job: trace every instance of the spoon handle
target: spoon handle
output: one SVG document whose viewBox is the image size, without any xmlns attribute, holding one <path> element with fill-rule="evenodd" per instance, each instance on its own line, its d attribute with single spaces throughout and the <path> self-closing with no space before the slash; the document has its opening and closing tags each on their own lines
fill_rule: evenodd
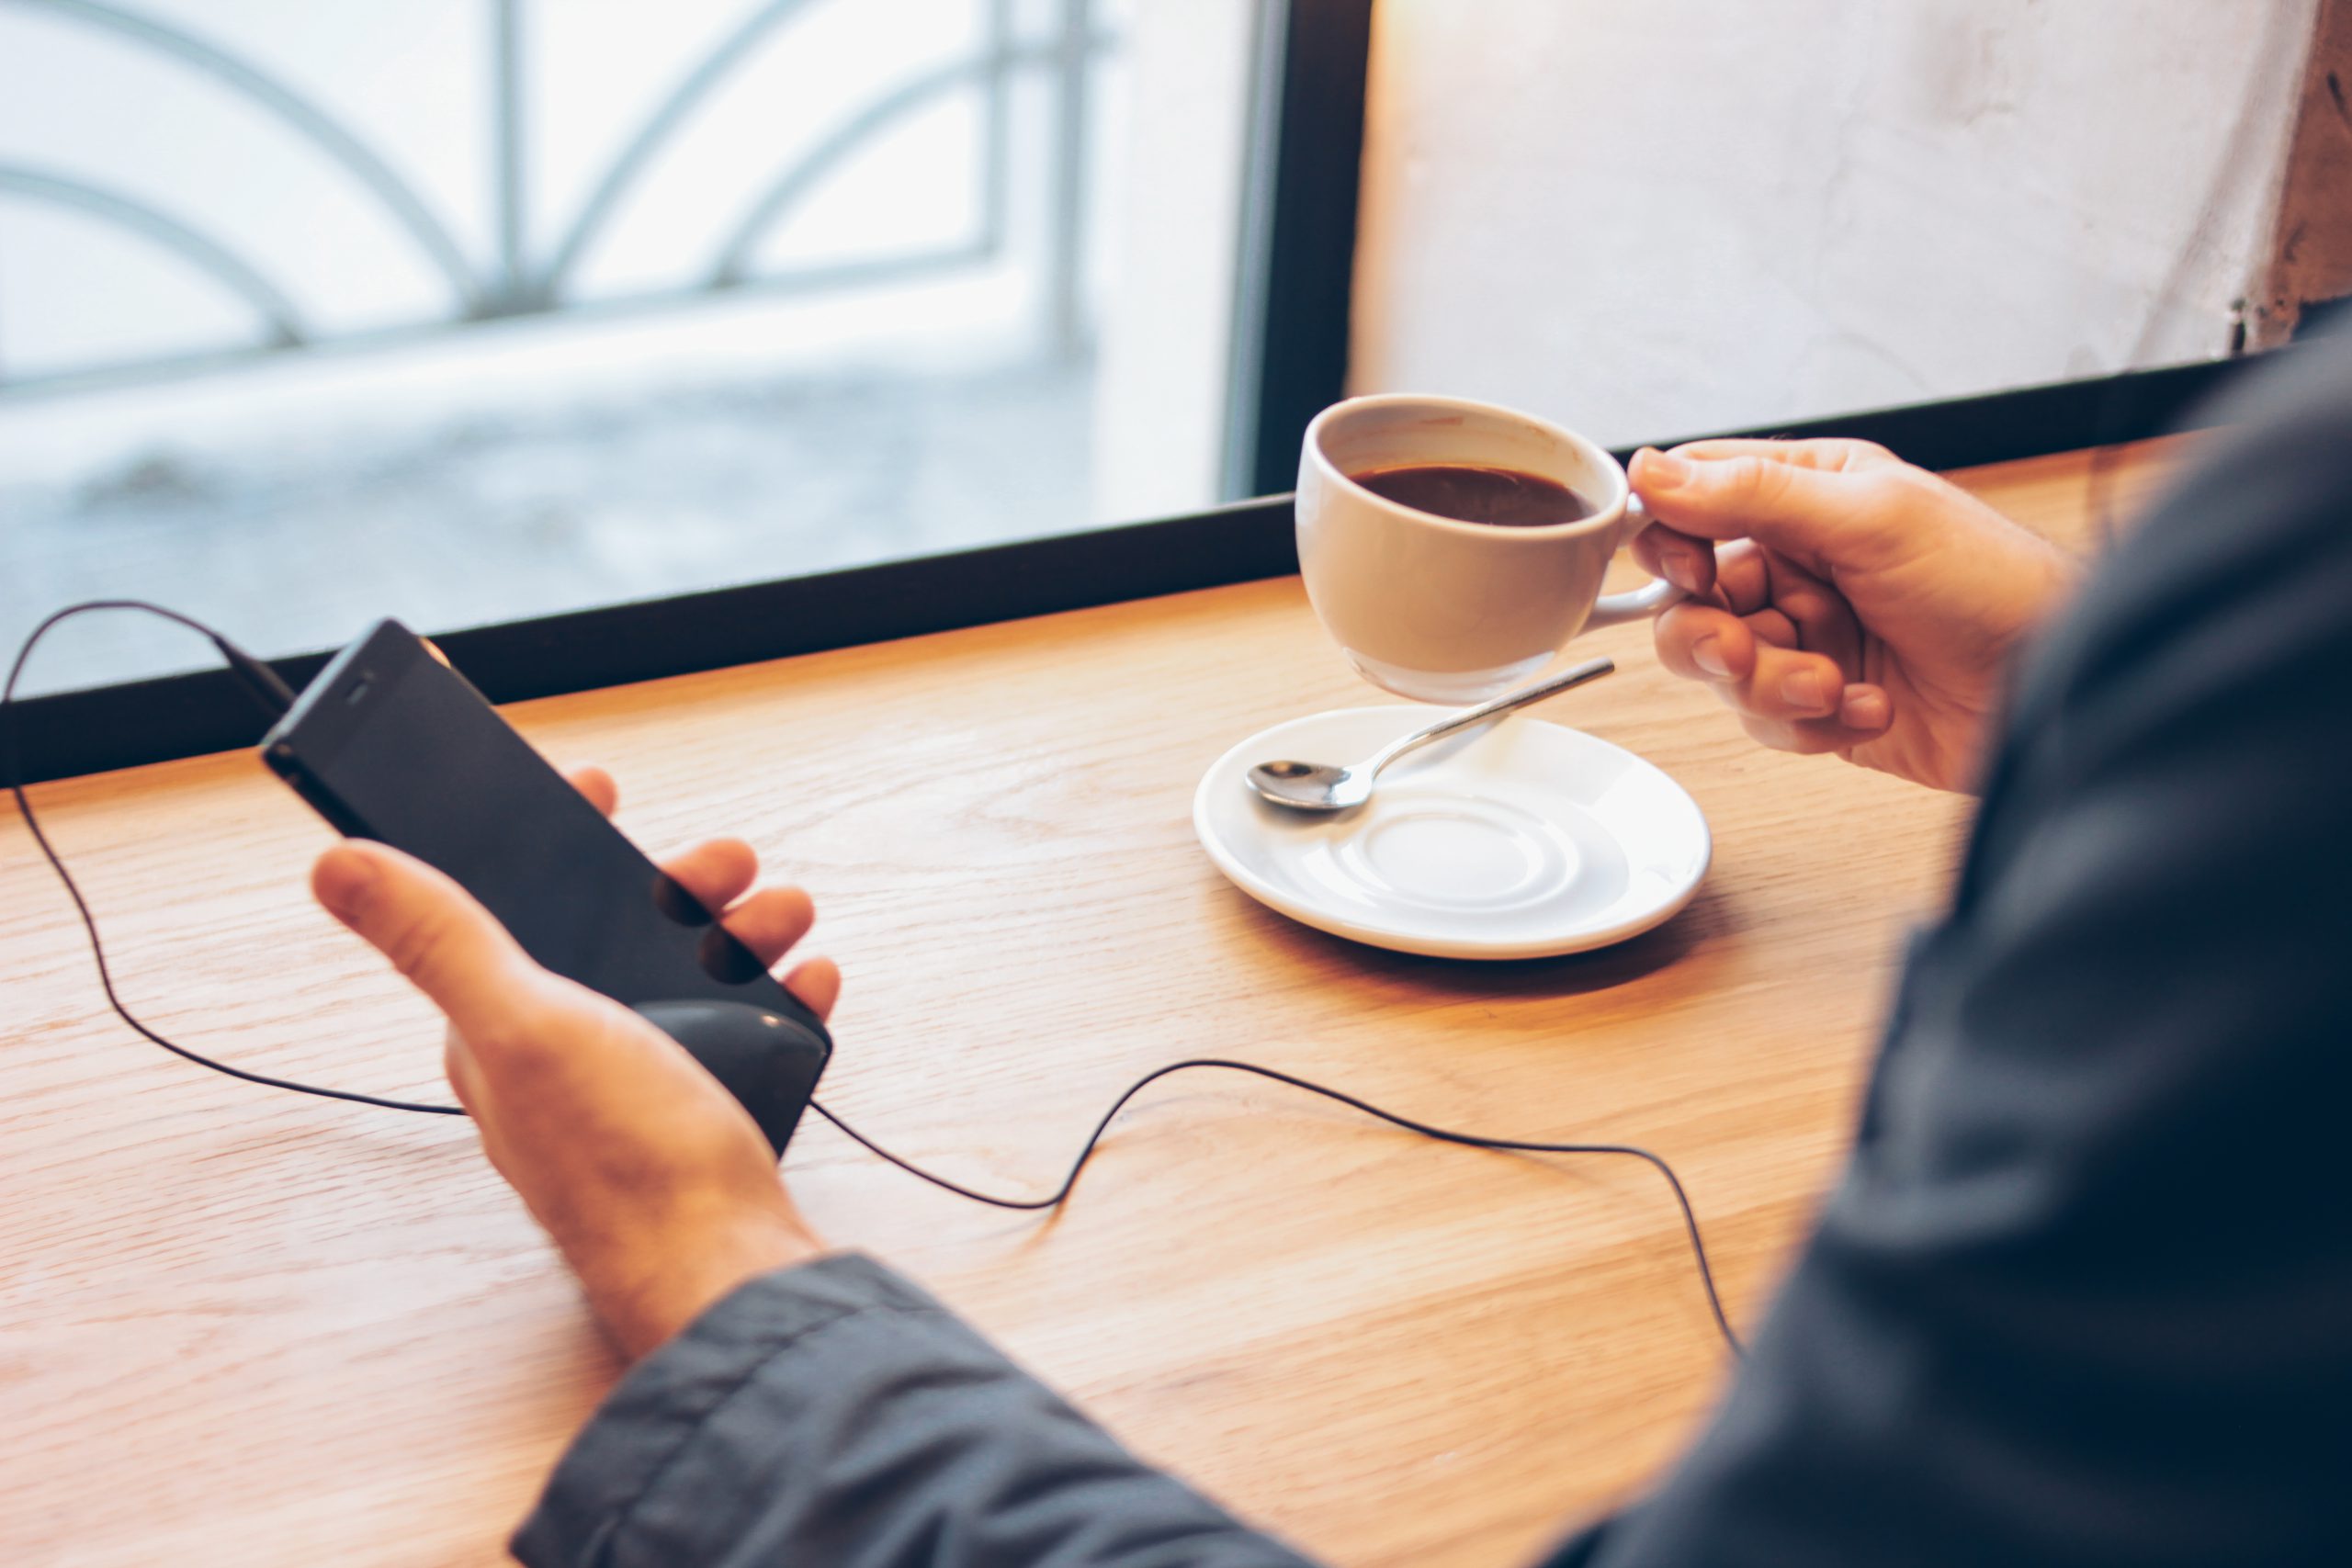
<svg viewBox="0 0 2352 1568">
<path fill-rule="evenodd" d="M 1474 725 L 1531 705 L 1614 671 L 1613 659 L 1604 656 L 1571 667 L 1547 679 L 1447 716 L 1394 742 L 1369 760 L 1364 770 L 1368 778 L 1404 755 Z"/>
</svg>

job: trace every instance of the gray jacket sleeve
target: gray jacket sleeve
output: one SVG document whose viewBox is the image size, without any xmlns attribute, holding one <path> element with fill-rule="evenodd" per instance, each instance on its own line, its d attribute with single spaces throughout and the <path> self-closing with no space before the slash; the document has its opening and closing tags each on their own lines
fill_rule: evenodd
<svg viewBox="0 0 2352 1568">
<path fill-rule="evenodd" d="M 526 1568 L 1303 1568 L 1306 1561 L 1132 1455 L 917 1288 L 862 1256 L 840 1256 L 761 1278 L 738 1289 L 625 1377 L 563 1458 L 512 1547 Z"/>
<path fill-rule="evenodd" d="M 2352 1081 L 2352 349 L 2293 362 L 2167 503 L 2119 548 L 2025 669 L 1949 913 L 1916 947 L 1861 1112 L 1852 1159 L 1710 1431 L 1650 1497 L 1561 1561 L 1600 1568 L 2285 1568 L 2352 1560 L 2352 1205 L 2346 1201 L 2345 1110 Z"/>
</svg>

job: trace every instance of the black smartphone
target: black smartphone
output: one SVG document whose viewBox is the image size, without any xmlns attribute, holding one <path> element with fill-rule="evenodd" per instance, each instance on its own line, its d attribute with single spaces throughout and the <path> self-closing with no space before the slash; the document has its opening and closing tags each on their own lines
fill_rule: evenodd
<svg viewBox="0 0 2352 1568">
<path fill-rule="evenodd" d="M 684 888 L 667 876 L 524 739 L 471 685 L 401 624 L 386 619 L 335 657 L 262 740 L 263 760 L 343 834 L 385 842 L 438 868 L 472 894 L 540 964 L 626 1005 L 719 1001 L 750 1003 L 808 1035 L 793 1074 L 807 1077 L 800 1102 L 812 1091 L 832 1044 L 820 1021 Z M 790 1126 L 768 1129 L 779 1150 Z"/>
</svg>

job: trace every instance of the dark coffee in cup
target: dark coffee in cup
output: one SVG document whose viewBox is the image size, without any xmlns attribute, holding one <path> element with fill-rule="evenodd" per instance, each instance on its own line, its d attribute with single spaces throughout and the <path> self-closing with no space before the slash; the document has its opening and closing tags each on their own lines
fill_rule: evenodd
<svg viewBox="0 0 2352 1568">
<path fill-rule="evenodd" d="M 1462 705 L 1487 700 L 1531 680 L 1584 629 L 1649 618 L 1681 593 L 1663 580 L 1623 593 L 1601 592 L 1614 552 L 1651 520 L 1632 496 L 1621 464 L 1591 440 L 1525 413 L 1468 400 L 1418 394 L 1375 394 L 1338 403 L 1311 421 L 1303 439 L 1295 511 L 1300 571 L 1316 615 L 1355 668 L 1375 685 L 1416 701 Z"/>
<path fill-rule="evenodd" d="M 1499 527 L 1538 527 L 1581 521 L 1598 511 L 1566 486 L 1548 477 L 1507 468 L 1452 463 L 1421 463 L 1374 468 L 1347 474 L 1351 481 L 1393 502 L 1440 517 Z"/>
</svg>

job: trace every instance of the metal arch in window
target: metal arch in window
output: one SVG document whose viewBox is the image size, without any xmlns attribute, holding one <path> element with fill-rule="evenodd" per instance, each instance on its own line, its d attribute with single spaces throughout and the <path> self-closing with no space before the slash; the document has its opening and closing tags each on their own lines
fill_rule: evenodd
<svg viewBox="0 0 2352 1568">
<path fill-rule="evenodd" d="M 382 204 L 469 303 L 473 294 L 465 259 L 443 225 L 393 169 L 367 142 L 304 96 L 237 55 L 189 31 L 95 0 L 7 0 L 16 8 L 52 13 L 85 28 L 120 35 L 137 45 L 213 77 L 276 118 L 334 161 Z M 137 225 L 226 282 L 232 270 L 257 282 L 259 275 L 241 262 L 226 271 L 218 265 L 223 253 L 167 216 L 153 214 Z M 128 219 L 127 208 L 86 204 L 119 220 Z M 39 175 L 29 172 L 13 188 L 28 191 Z M 232 285 L 257 301 L 263 297 L 248 287 Z M 264 285 L 268 299 L 284 298 Z M 272 345 L 293 346 L 299 336 Z"/>
<path fill-rule="evenodd" d="M 103 396 L 225 387 L 308 363 L 348 368 L 545 322 L 662 322 L 738 298 L 826 299 L 897 278 L 956 276 L 1024 244 L 1038 278 L 1026 310 L 1046 359 L 1076 362 L 1096 352 L 1087 297 L 1104 158 L 1102 111 L 1150 18 L 1121 0 L 889 0 L 937 21 L 967 6 L 975 21 L 956 42 L 874 78 L 743 187 L 695 260 L 664 287 L 617 287 L 596 267 L 676 175 L 681 151 L 728 109 L 728 96 L 828 10 L 831 0 L 736 0 L 736 14 L 671 58 L 570 197 L 551 203 L 551 157 L 533 132 L 534 15 L 524 0 L 443 0 L 470 7 L 484 85 L 472 142 L 488 171 L 483 209 L 471 210 L 422 181 L 397 135 L 275 55 L 273 39 L 227 39 L 180 0 L 137 10 L 96 0 L 0 0 L 0 23 L 31 15 L 239 103 L 377 214 L 379 251 L 404 251 L 436 291 L 391 319 L 352 322 L 308 296 L 296 254 L 249 243 L 175 189 L 117 188 L 69 163 L 44 168 L 0 136 L 0 211 L 50 207 L 107 226 L 171 258 L 248 312 L 247 342 L 136 355 L 34 359 L 9 351 L 27 293 L 0 287 L 0 420 L 74 410 Z M 1226 125 L 1166 127 L 1175 139 L 1230 141 L 1235 197 L 1216 265 L 1231 285 L 1213 348 L 1216 406 L 1194 421 L 1213 447 L 1184 505 L 1119 505 L 1011 543 L 886 553 L 878 560 L 644 596 L 614 593 L 550 614 L 422 620 L 493 698 L 541 694 L 1288 570 L 1287 516 L 1278 504 L 1216 505 L 1287 463 L 1306 416 L 1342 388 L 1354 194 L 1360 135 L 1372 0 L 1215 0 L 1227 25 Z M 956 243 L 780 266 L 764 248 L 877 142 L 959 95 L 978 107 L 971 229 Z M 232 747 L 247 739 L 248 716 L 212 671 L 74 681 L 71 671 L 16 710 L 27 775 L 38 779 Z M 321 660 L 200 604 L 300 681 Z M 127 469 L 121 488 L 180 484 L 169 454 Z M 0 635 L 75 592 L 10 605 L 1 589 Z M 1181 510 L 1173 524 L 1101 525 Z M 1194 5 L 1181 18 L 1193 31 L 1213 7 Z M 0 502 L 12 496 L 0 441 Z"/>
<path fill-rule="evenodd" d="M 944 266 L 993 254 L 1003 240 L 1008 88 L 1016 71 L 1043 68 L 1054 73 L 1062 122 L 1049 310 L 1058 343 L 1074 332 L 1082 116 L 1089 61 L 1111 41 L 1091 25 L 1092 0 L 1062 0 L 1059 35 L 1046 47 L 1014 40 L 1012 0 L 987 0 L 987 34 L 979 49 L 900 82 L 850 114 L 771 182 L 729 231 L 697 285 L 598 301 L 600 308 L 651 308 L 728 288 L 819 288 L 877 271 Z M 275 118 L 375 199 L 449 285 L 452 308 L 444 318 L 399 331 L 444 331 L 471 322 L 559 313 L 575 307 L 565 288 L 663 148 L 765 40 L 819 0 L 764 0 L 682 75 L 605 167 L 588 198 L 544 261 L 533 262 L 524 237 L 530 170 L 525 132 L 523 0 L 486 0 L 493 53 L 491 118 L 499 265 L 481 276 L 440 216 L 369 141 L 290 85 L 198 32 L 96 0 L 0 0 L 0 7 L 51 14 L 79 27 L 112 35 L 211 79 Z M 985 85 L 989 117 L 979 231 L 969 244 L 862 265 L 762 275 L 755 249 L 825 177 L 880 132 L 956 86 Z M 266 331 L 254 353 L 382 338 L 390 332 L 329 336 L 303 330 L 294 305 L 264 268 L 171 212 L 59 173 L 0 163 L 0 193 L 66 206 L 130 230 L 171 252 L 250 305 Z M 17 391 L 218 365 L 234 352 L 66 368 L 15 377 L 0 358 L 0 390 Z"/>
<path fill-rule="evenodd" d="M 180 220 L 144 202 L 84 181 L 0 163 L 0 192 L 74 209 L 121 227 L 170 251 L 251 306 L 267 331 L 268 348 L 298 348 L 309 340 L 295 306 L 270 280 L 238 254 Z"/>
</svg>

